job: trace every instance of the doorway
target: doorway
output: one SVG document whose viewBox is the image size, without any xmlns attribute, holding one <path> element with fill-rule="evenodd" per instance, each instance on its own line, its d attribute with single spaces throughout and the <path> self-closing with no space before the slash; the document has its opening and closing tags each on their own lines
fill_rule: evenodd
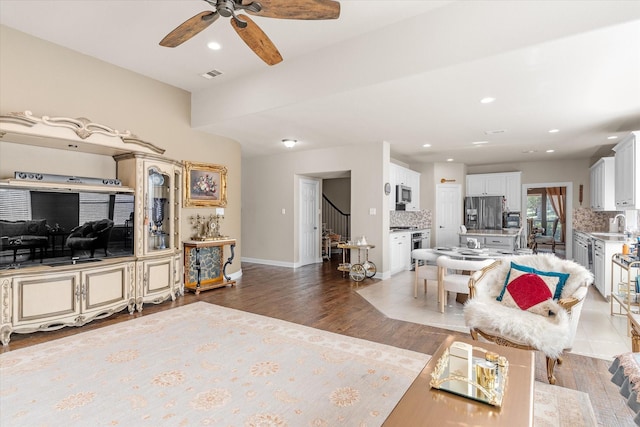
<svg viewBox="0 0 640 427">
<path fill-rule="evenodd" d="M 319 254 L 320 248 L 320 235 L 319 224 L 320 218 L 319 203 L 319 195 L 320 181 L 315 179 L 301 178 L 299 189 L 300 210 L 299 214 L 300 222 L 299 220 L 300 227 L 299 252 L 300 256 L 299 261 L 300 266 L 321 262 L 321 258 Z"/>
<path fill-rule="evenodd" d="M 540 183 L 522 184 L 522 204 L 524 208 L 526 217 L 523 226 L 523 237 L 529 236 L 532 231 L 531 227 L 535 229 L 544 230 L 544 235 L 548 237 L 553 236 L 559 242 L 564 243 L 566 259 L 572 259 L 572 211 L 573 191 L 571 182 L 557 182 L 555 183 Z M 554 231 L 554 223 L 558 224 Z"/>
<path fill-rule="evenodd" d="M 460 184 L 436 184 L 436 219 L 435 238 L 436 246 L 458 246 L 459 242 L 459 230 L 462 223 L 462 193 Z"/>
</svg>

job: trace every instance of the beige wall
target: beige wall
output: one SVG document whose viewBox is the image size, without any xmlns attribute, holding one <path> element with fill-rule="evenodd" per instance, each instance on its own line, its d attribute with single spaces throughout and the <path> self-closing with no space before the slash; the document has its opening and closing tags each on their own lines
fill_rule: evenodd
<svg viewBox="0 0 640 427">
<path fill-rule="evenodd" d="M 241 147 L 236 141 L 195 131 L 190 126 L 190 93 L 98 60 L 27 35 L 0 25 L 0 114 L 30 110 L 37 116 L 84 117 L 122 131 L 129 130 L 144 140 L 166 149 L 165 156 L 171 159 L 197 161 L 225 165 L 228 169 L 228 202 L 222 227 L 223 233 L 239 239 L 241 232 Z M 32 171 L 89 176 L 100 176 L 110 170 L 115 171 L 115 162 L 110 158 L 99 160 L 94 164 L 90 155 L 62 153 L 22 147 L 19 155 L 14 147 L 3 144 L 0 148 L 0 172 L 3 178 L 12 175 L 14 170 L 25 169 Z M 183 209 L 182 219 L 183 241 L 191 234 L 189 215 L 214 213 L 212 209 L 191 209 Z M 240 262 L 236 262 L 227 270 L 231 274 L 240 270 Z M 236 252 L 236 261 L 242 254 L 242 245 L 239 240 Z"/>
<path fill-rule="evenodd" d="M 344 213 L 349 215 L 351 208 L 351 177 L 345 178 L 324 179 L 323 184 L 322 191 L 334 205 Z"/>
<path fill-rule="evenodd" d="M 242 210 L 244 258 L 252 261 L 291 266 L 298 266 L 298 181 L 301 176 L 320 177 L 328 172 L 351 171 L 351 225 L 352 237 L 366 236 L 368 242 L 377 246 L 371 252 L 370 257 L 381 273 L 388 270 L 388 251 L 389 197 L 384 197 L 384 184 L 389 178 L 389 143 L 380 142 L 361 146 L 284 153 L 280 155 L 243 159 L 243 181 Z M 375 209 L 376 215 L 370 215 L 370 208 Z"/>
</svg>

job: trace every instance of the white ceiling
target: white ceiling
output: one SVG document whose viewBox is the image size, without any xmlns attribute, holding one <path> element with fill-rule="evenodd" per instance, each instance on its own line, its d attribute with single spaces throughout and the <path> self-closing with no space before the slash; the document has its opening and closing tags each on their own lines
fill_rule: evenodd
<svg viewBox="0 0 640 427">
<path fill-rule="evenodd" d="M 13 28 L 192 92 L 192 126 L 204 131 L 236 139 L 242 144 L 244 156 L 278 154 L 286 150 L 279 141 L 287 137 L 301 141 L 293 150 L 300 150 L 389 141 L 393 157 L 409 163 L 445 161 L 450 158 L 471 165 L 550 159 L 584 158 L 610 153 L 611 136 L 624 137 L 629 131 L 640 129 L 640 1 L 515 1 L 341 0 L 341 18 L 328 21 L 300 21 L 252 17 L 280 50 L 285 61 L 270 68 L 246 47 L 223 17 L 186 43 L 173 49 L 161 47 L 157 43 L 171 30 L 193 15 L 212 8 L 202 0 L 54 0 L 0 0 L 0 23 Z M 224 74 L 208 81 L 199 75 L 215 68 Z M 214 40 L 222 44 L 222 51 L 210 51 L 205 44 Z M 497 100 L 485 106 L 478 101 L 487 95 Z M 480 147 L 470 144 L 475 141 L 489 141 Z M 487 136 L 496 129 L 504 132 Z"/>
</svg>

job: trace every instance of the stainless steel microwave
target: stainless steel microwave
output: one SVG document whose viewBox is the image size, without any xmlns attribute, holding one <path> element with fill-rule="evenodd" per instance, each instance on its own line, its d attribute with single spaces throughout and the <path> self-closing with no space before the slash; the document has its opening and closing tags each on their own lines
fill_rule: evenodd
<svg viewBox="0 0 640 427">
<path fill-rule="evenodd" d="M 403 185 L 396 185 L 396 204 L 406 204 L 411 202 L 412 191 L 410 187 Z"/>
</svg>

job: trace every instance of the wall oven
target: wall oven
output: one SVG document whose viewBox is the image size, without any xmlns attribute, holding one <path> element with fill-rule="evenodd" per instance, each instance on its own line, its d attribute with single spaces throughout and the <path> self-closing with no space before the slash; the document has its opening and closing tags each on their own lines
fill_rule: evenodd
<svg viewBox="0 0 640 427">
<path fill-rule="evenodd" d="M 417 249 L 430 248 L 430 233 L 427 231 L 416 231 L 411 234 L 411 250 Z M 410 254 L 411 271 L 415 269 L 415 264 L 413 259 Z"/>
</svg>

